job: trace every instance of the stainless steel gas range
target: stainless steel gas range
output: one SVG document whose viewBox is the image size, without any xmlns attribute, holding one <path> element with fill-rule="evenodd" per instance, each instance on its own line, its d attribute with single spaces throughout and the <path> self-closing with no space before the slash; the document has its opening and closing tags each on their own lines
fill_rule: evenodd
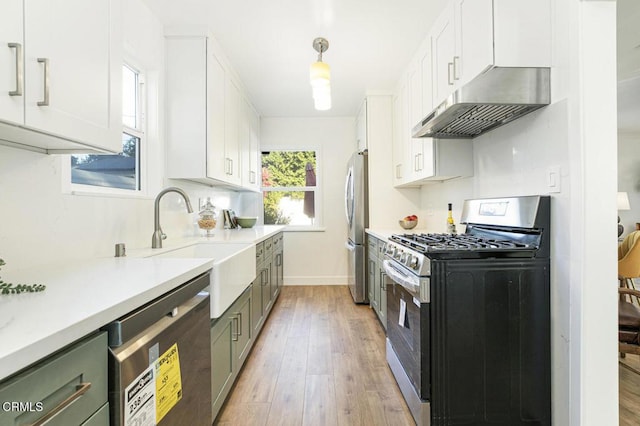
<svg viewBox="0 0 640 426">
<path fill-rule="evenodd" d="M 549 262 L 550 200 L 547 195 L 469 200 L 465 201 L 460 222 L 466 224 L 466 233 L 459 235 L 435 234 L 409 234 L 393 235 L 386 244 L 384 265 L 387 293 L 387 360 L 418 425 L 549 425 L 551 421 Z"/>
</svg>

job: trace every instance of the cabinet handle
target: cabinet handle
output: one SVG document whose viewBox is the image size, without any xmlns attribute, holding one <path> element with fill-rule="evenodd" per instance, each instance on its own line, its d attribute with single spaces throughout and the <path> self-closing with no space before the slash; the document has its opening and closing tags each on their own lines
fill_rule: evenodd
<svg viewBox="0 0 640 426">
<path fill-rule="evenodd" d="M 458 63 L 460 59 L 460 57 L 458 56 L 454 56 L 453 59 L 453 76 L 454 80 L 459 80 L 458 69 Z"/>
<path fill-rule="evenodd" d="M 23 62 L 23 46 L 19 43 L 8 43 L 8 48 L 16 48 L 16 71 L 15 75 L 16 85 L 16 90 L 8 92 L 10 96 L 23 96 L 23 83 L 24 79 Z"/>
<path fill-rule="evenodd" d="M 423 170 L 424 166 L 424 162 L 423 160 L 422 153 L 419 153 L 417 154 L 418 158 L 418 169 L 419 171 Z"/>
<path fill-rule="evenodd" d="M 66 399 L 59 403 L 58 405 L 45 415 L 30 425 L 33 426 L 39 426 L 43 425 L 47 422 L 53 417 L 64 409 L 89 390 L 91 386 L 91 382 L 86 382 L 80 384 L 76 386 L 76 391 Z"/>
<path fill-rule="evenodd" d="M 49 58 L 37 58 L 37 62 L 43 64 L 44 68 L 44 97 L 42 101 L 37 101 L 37 106 L 49 106 L 50 82 L 50 75 Z"/>
<path fill-rule="evenodd" d="M 380 271 L 380 286 L 383 291 L 387 291 L 387 290 L 385 282 L 386 273 L 384 271 Z"/>
<path fill-rule="evenodd" d="M 282 254 L 278 253 L 277 255 L 276 253 L 276 266 L 282 266 Z"/>
<path fill-rule="evenodd" d="M 397 164 L 399 165 L 396 165 L 396 178 L 399 179 L 402 177 L 401 170 L 401 164 Z"/>
<path fill-rule="evenodd" d="M 264 278 L 268 275 L 264 273 L 269 271 L 268 270 L 267 268 L 263 268 L 261 271 L 261 285 L 264 286 L 267 284 L 268 284 L 268 277 L 266 278 Z"/>
<path fill-rule="evenodd" d="M 254 171 L 250 171 L 250 183 L 254 184 L 255 182 L 256 184 L 256 172 Z"/>
<path fill-rule="evenodd" d="M 454 84 L 452 80 L 453 62 L 449 62 L 448 64 L 448 68 L 447 72 L 448 76 L 448 85 L 452 85 Z"/>
<path fill-rule="evenodd" d="M 237 335 L 238 337 L 243 335 L 242 324 L 242 312 L 236 312 L 235 314 L 237 317 L 239 326 L 238 328 L 237 326 L 238 333 Z M 239 331 L 238 329 L 239 328 Z"/>
<path fill-rule="evenodd" d="M 230 163 L 230 170 L 229 174 L 232 175 L 233 175 L 233 159 L 229 159 Z"/>
<path fill-rule="evenodd" d="M 234 341 L 238 341 L 239 339 L 240 333 L 237 332 L 238 328 L 239 330 L 238 322 L 238 318 L 237 316 L 233 316 L 232 319 L 232 340 Z M 235 323 L 235 329 L 236 331 L 234 333 L 233 327 L 233 323 Z"/>
<path fill-rule="evenodd" d="M 415 155 L 414 156 L 414 170 L 415 172 L 419 171 L 418 158 L 418 154 L 417 154 Z"/>
</svg>

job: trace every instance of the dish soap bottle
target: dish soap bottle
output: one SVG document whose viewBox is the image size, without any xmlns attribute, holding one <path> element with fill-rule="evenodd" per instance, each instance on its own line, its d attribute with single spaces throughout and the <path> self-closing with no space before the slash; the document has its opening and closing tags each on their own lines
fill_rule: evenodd
<svg viewBox="0 0 640 426">
<path fill-rule="evenodd" d="M 447 228 L 447 233 L 450 234 L 456 234 L 456 229 L 454 220 L 452 214 L 452 203 L 448 203 L 448 207 Z"/>
</svg>

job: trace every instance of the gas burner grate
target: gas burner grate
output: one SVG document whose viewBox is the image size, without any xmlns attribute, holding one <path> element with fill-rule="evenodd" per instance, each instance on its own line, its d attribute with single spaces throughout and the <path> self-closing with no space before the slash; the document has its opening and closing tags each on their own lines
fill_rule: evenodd
<svg viewBox="0 0 640 426">
<path fill-rule="evenodd" d="M 476 235 L 462 234 L 458 235 L 442 234 L 404 234 L 402 235 L 392 235 L 391 240 L 422 253 L 440 252 L 447 251 L 514 251 L 534 248 L 528 244 L 507 240 L 480 237 Z"/>
</svg>

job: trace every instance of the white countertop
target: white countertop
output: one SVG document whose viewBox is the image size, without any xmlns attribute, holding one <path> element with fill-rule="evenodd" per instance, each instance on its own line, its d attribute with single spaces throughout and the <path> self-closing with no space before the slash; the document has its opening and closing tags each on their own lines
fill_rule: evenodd
<svg viewBox="0 0 640 426">
<path fill-rule="evenodd" d="M 146 257 L 145 253 L 159 252 L 204 241 L 203 236 L 168 242 L 163 249 L 137 249 L 127 253 L 127 257 L 116 258 L 112 257 L 79 261 L 74 263 L 16 271 L 2 269 L 0 275 L 3 280 L 15 284 L 44 284 L 47 288 L 42 292 L 0 296 L 0 381 L 5 378 L 77 340 L 206 271 L 213 267 L 214 258 L 188 258 Z M 211 242 L 259 242 L 285 228 L 281 226 L 266 226 L 249 229 L 237 229 L 217 231 Z"/>
<path fill-rule="evenodd" d="M 163 247 L 159 249 L 153 249 L 149 247 L 141 248 L 127 248 L 127 255 L 137 257 L 146 257 L 159 254 L 179 248 L 194 244 L 211 243 L 258 243 L 263 241 L 281 231 L 286 227 L 283 225 L 266 225 L 264 226 L 258 226 L 247 229 L 237 228 L 239 229 L 215 229 L 213 237 L 198 236 L 183 238 L 169 238 L 163 241 Z"/>
</svg>

